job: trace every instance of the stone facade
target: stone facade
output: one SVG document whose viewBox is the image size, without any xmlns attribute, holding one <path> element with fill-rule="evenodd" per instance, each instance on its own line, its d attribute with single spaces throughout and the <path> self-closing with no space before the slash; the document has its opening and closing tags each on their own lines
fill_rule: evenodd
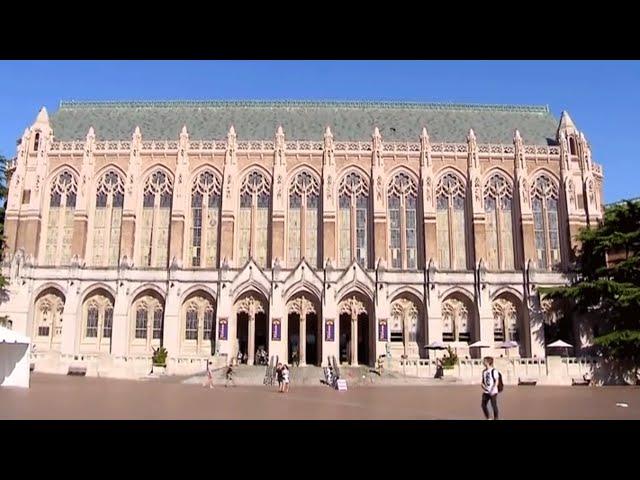
<svg viewBox="0 0 640 480">
<path fill-rule="evenodd" d="M 513 125 L 503 125 L 513 138 L 511 143 L 483 143 L 482 125 L 474 124 L 473 115 L 505 123 L 502 116 L 524 111 L 523 118 L 551 117 L 546 107 L 372 105 L 396 118 L 411 110 L 471 119 L 468 134 L 457 142 L 431 140 L 427 124 L 411 124 L 416 140 L 386 141 L 375 124 L 368 138 L 334 138 L 330 119 L 314 139 L 286 139 L 289 124 L 274 125 L 272 138 L 241 139 L 231 124 L 224 139 L 190 138 L 188 118 L 176 138 L 145 138 L 145 124 L 135 125 L 138 109 L 159 118 L 179 104 L 138 104 L 129 107 L 119 104 L 63 105 L 51 119 L 44 108 L 22 137 L 9 170 L 9 192 L 5 227 L 7 238 L 4 272 L 10 279 L 8 300 L 0 305 L 0 313 L 10 317 L 13 328 L 32 337 L 39 356 L 97 359 L 99 369 L 116 369 L 149 357 L 156 346 L 166 346 L 171 362 L 203 365 L 200 361 L 211 356 L 229 359 L 241 351 L 251 364 L 260 345 L 287 362 L 296 349 L 302 363 L 326 365 L 331 357 L 350 364 L 371 364 L 382 354 L 427 358 L 426 344 L 441 340 L 457 348 L 459 356 L 479 357 L 480 352 L 467 346 L 479 340 L 489 346 L 481 351 L 500 356 L 499 342 L 517 340 L 520 350 L 508 352 L 510 356 L 545 357 L 542 309 L 536 287 L 565 284 L 578 229 L 602 217 L 602 167 L 592 162 L 589 144 L 565 112 L 547 142 L 528 143 L 515 115 Z M 348 123 L 349 111 L 366 114 L 371 105 L 297 103 L 252 105 L 257 110 L 292 111 L 304 121 L 311 111 Z M 103 138 L 91 114 L 130 109 L 130 138 Z M 82 127 L 68 120 L 77 109 L 89 120 Z M 193 103 L 194 118 L 210 107 Z M 69 132 L 86 127 L 86 138 L 79 139 Z"/>
</svg>

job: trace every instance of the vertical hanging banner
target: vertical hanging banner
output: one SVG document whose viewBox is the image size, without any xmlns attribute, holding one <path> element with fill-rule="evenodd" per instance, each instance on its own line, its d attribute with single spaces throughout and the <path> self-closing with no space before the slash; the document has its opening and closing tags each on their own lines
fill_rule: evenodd
<svg viewBox="0 0 640 480">
<path fill-rule="evenodd" d="M 219 334 L 218 336 L 219 340 L 227 340 L 228 324 L 228 319 L 222 317 L 219 321 Z"/>
<path fill-rule="evenodd" d="M 381 319 L 379 320 L 378 329 L 378 340 L 386 342 L 387 340 L 387 320 L 385 319 Z"/>
<path fill-rule="evenodd" d="M 280 341 L 281 339 L 281 320 L 279 319 L 273 319 L 272 322 L 272 340 L 275 341 Z"/>
<path fill-rule="evenodd" d="M 334 341 L 334 336 L 335 338 L 334 331 L 335 333 L 334 326 L 334 320 L 332 319 L 327 319 L 325 322 L 325 341 L 332 342 Z"/>
</svg>

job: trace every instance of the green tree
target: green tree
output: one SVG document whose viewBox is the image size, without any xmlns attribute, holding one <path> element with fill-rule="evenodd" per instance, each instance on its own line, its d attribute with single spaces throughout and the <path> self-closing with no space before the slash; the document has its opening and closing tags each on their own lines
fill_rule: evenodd
<svg viewBox="0 0 640 480">
<path fill-rule="evenodd" d="M 640 201 L 627 201 L 606 209 L 602 223 L 598 227 L 583 229 L 579 235 L 581 246 L 577 256 L 575 281 L 570 286 L 548 289 L 542 289 L 541 293 L 549 298 L 563 300 L 569 305 L 571 310 L 594 324 L 594 346 L 612 366 L 620 371 L 631 368 L 638 374 L 640 366 Z M 607 264 L 607 255 L 611 258 L 614 254 L 618 261 Z"/>
</svg>

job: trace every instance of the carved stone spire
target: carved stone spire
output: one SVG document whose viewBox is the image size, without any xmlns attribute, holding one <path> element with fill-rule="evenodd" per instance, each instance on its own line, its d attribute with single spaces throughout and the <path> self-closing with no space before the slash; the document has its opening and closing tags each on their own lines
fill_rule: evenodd
<svg viewBox="0 0 640 480">
<path fill-rule="evenodd" d="M 38 125 L 49 125 L 49 118 L 48 113 L 45 107 L 43 106 L 39 112 L 37 116 L 35 124 Z"/>
<path fill-rule="evenodd" d="M 378 127 L 375 127 L 374 132 L 372 136 L 372 162 L 374 166 L 383 166 L 382 153 L 382 138 L 379 131 Z"/>
<path fill-rule="evenodd" d="M 283 166 L 286 165 L 285 150 L 286 146 L 285 141 L 285 135 L 282 126 L 278 126 L 275 137 L 275 155 L 274 159 L 275 165 Z"/>
<path fill-rule="evenodd" d="M 232 124 L 227 135 L 227 142 L 225 158 L 225 164 L 230 165 L 236 165 L 237 138 L 235 130 Z"/>
<path fill-rule="evenodd" d="M 524 146 L 523 140 L 520 134 L 519 130 L 515 129 L 514 138 L 513 137 L 515 156 L 515 171 L 517 176 L 519 172 L 523 172 L 526 176 L 526 166 Z"/>
<path fill-rule="evenodd" d="M 420 162 L 421 166 L 425 166 L 432 167 L 431 158 L 431 150 L 430 139 L 426 127 L 423 127 L 420 138 L 421 151 L 420 158 Z"/>
<path fill-rule="evenodd" d="M 557 135 L 557 139 L 560 140 L 560 134 L 564 133 L 567 135 L 578 134 L 578 131 L 574 123 L 569 115 L 567 111 L 563 111 L 561 117 L 558 128 Z"/>
<path fill-rule="evenodd" d="M 331 130 L 329 126 L 327 126 L 324 134 L 323 157 L 323 165 L 334 165 L 334 141 L 333 136 Z"/>
<path fill-rule="evenodd" d="M 474 130 L 470 129 L 467 139 L 468 147 L 468 167 L 471 171 L 471 169 L 479 169 L 479 164 L 477 143 L 476 136 Z"/>
</svg>

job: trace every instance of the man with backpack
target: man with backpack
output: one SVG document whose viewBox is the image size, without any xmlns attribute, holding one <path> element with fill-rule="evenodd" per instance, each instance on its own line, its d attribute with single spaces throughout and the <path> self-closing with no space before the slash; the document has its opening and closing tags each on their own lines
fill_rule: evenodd
<svg viewBox="0 0 640 480">
<path fill-rule="evenodd" d="M 494 359 L 491 357 L 486 357 L 482 360 L 485 367 L 482 373 L 482 390 L 483 390 L 481 406 L 486 419 L 489 420 L 490 416 L 488 408 L 488 403 L 491 402 L 494 420 L 498 420 L 499 414 L 497 400 L 498 395 L 503 389 L 502 375 L 498 370 L 493 367 Z"/>
</svg>

